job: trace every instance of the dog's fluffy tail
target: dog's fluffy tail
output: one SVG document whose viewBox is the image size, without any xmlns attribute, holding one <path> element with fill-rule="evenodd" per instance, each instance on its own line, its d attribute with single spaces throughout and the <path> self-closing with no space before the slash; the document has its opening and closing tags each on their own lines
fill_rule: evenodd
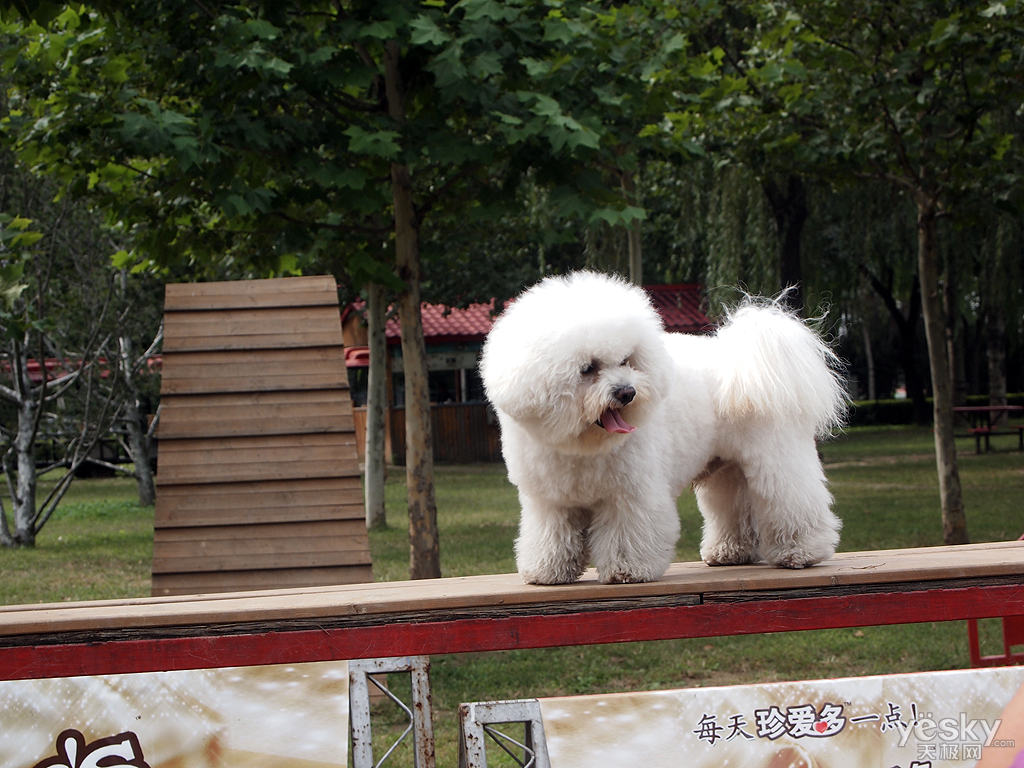
<svg viewBox="0 0 1024 768">
<path fill-rule="evenodd" d="M 725 325 L 718 330 L 720 376 L 718 398 L 719 415 L 727 419 L 773 415 L 800 421 L 821 436 L 842 425 L 848 408 L 849 399 L 839 374 L 841 361 L 818 334 L 802 320 L 783 308 L 778 301 L 759 303 L 749 300 L 730 314 Z"/>
</svg>

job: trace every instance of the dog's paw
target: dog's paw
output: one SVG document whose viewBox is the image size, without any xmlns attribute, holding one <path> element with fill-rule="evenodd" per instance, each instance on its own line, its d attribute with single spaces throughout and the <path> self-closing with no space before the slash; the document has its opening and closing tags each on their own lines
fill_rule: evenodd
<svg viewBox="0 0 1024 768">
<path fill-rule="evenodd" d="M 790 569 L 802 569 L 816 564 L 832 557 L 836 546 L 834 539 L 838 536 L 828 537 L 823 536 L 818 538 L 810 537 L 800 541 L 780 543 L 770 545 L 762 544 L 761 554 L 767 563 L 775 567 Z"/>
<path fill-rule="evenodd" d="M 756 562 L 756 556 L 748 547 L 732 543 L 724 543 L 713 546 L 703 547 L 701 551 L 702 560 L 709 566 L 743 565 Z"/>
<path fill-rule="evenodd" d="M 638 576 L 626 571 L 616 569 L 608 573 L 599 573 L 599 581 L 604 584 L 614 584 L 641 583 L 654 580 L 653 578 L 642 576 Z"/>
<path fill-rule="evenodd" d="M 562 567 L 542 568 L 520 568 L 519 573 L 525 583 L 538 585 L 549 585 L 568 584 L 578 581 L 585 570 L 585 566 L 573 563 Z"/>
<path fill-rule="evenodd" d="M 773 560 L 768 560 L 769 564 L 776 567 L 796 570 L 805 568 L 813 565 L 826 558 L 812 556 L 805 553 L 797 552 L 793 552 Z"/>
</svg>

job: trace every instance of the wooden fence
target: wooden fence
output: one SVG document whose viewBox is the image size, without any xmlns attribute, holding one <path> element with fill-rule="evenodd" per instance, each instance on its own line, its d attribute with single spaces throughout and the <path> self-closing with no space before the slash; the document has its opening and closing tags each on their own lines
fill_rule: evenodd
<svg viewBox="0 0 1024 768">
<path fill-rule="evenodd" d="M 483 403 L 460 403 L 456 404 L 435 404 L 431 406 L 431 415 L 435 462 L 446 463 L 501 462 L 500 436 L 496 415 Z M 405 425 L 404 408 L 393 408 L 388 419 L 386 453 L 392 463 L 405 464 Z M 366 407 L 353 408 L 358 453 L 362 461 L 365 454 L 365 435 Z"/>
</svg>

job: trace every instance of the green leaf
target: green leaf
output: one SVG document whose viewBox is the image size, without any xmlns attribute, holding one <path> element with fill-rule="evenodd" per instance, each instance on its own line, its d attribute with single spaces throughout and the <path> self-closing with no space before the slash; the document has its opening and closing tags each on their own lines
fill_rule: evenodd
<svg viewBox="0 0 1024 768">
<path fill-rule="evenodd" d="M 535 78 L 545 77 L 551 71 L 552 63 L 548 61 L 542 61 L 528 57 L 524 57 L 519 60 L 526 70 L 529 76 Z"/>
<path fill-rule="evenodd" d="M 646 220 L 647 216 L 646 209 L 628 205 L 620 208 L 616 207 L 604 207 L 596 209 L 592 214 L 590 218 L 591 223 L 605 222 L 612 226 L 629 226 L 638 221 Z"/>
<path fill-rule="evenodd" d="M 367 132 L 358 126 L 352 125 L 342 133 L 350 138 L 349 149 L 352 153 L 376 156 L 391 159 L 396 158 L 400 151 L 400 147 L 395 141 L 401 136 L 397 131 L 381 131 Z"/>
<path fill-rule="evenodd" d="M 434 74 L 439 87 L 446 87 L 456 84 L 467 75 L 467 69 L 461 60 L 462 44 L 456 40 L 434 57 L 426 67 Z"/>
<path fill-rule="evenodd" d="M 501 122 L 507 125 L 512 125 L 519 126 L 523 124 L 523 120 L 515 116 L 493 110 L 492 115 L 499 118 Z"/>
<path fill-rule="evenodd" d="M 998 161 L 1002 161 L 1006 153 L 1011 148 L 1015 135 L 1007 133 L 999 136 L 995 143 L 993 151 L 993 158 Z"/>
<path fill-rule="evenodd" d="M 460 0 L 453 9 L 463 9 L 465 20 L 470 21 L 488 20 L 497 21 L 505 21 L 510 13 L 503 4 L 493 0 Z"/>
<path fill-rule="evenodd" d="M 281 34 L 281 30 L 270 22 L 263 19 L 252 19 L 246 21 L 243 26 L 245 31 L 253 38 L 269 40 L 277 39 Z"/>
<path fill-rule="evenodd" d="M 115 83 L 125 83 L 128 79 L 128 69 L 133 65 L 128 58 L 123 56 L 114 58 L 109 61 L 100 69 L 100 73 L 108 80 Z"/>
<path fill-rule="evenodd" d="M 403 290 L 404 285 L 398 280 L 391 267 L 380 262 L 372 257 L 364 251 L 358 251 L 348 259 L 346 269 L 351 277 L 354 285 L 365 285 L 372 282 Z"/>
<path fill-rule="evenodd" d="M 360 28 L 360 37 L 369 37 L 384 40 L 389 40 L 395 38 L 397 34 L 396 28 L 394 23 L 390 21 L 375 21 Z"/>
<path fill-rule="evenodd" d="M 680 32 L 672 36 L 664 45 L 661 51 L 661 55 L 667 55 L 675 53 L 679 51 L 684 51 L 688 46 L 688 39 L 684 33 Z"/>
<path fill-rule="evenodd" d="M 28 231 L 19 233 L 10 241 L 10 245 L 15 248 L 26 247 L 31 246 L 43 238 L 43 233 Z"/>
<path fill-rule="evenodd" d="M 278 275 L 289 276 L 302 276 L 302 271 L 295 254 L 287 254 L 282 256 L 279 260 L 276 271 Z"/>
<path fill-rule="evenodd" d="M 575 37 L 574 33 L 569 24 L 560 19 L 546 19 L 543 23 L 544 33 L 543 38 L 544 42 L 558 42 L 569 45 L 573 44 Z"/>
<path fill-rule="evenodd" d="M 114 253 L 111 257 L 111 264 L 117 269 L 124 269 L 135 263 L 135 259 L 133 255 L 129 250 L 121 249 Z"/>
<path fill-rule="evenodd" d="M 468 68 L 468 73 L 472 76 L 482 80 L 489 76 L 498 74 L 502 72 L 503 68 L 500 56 L 497 52 L 489 51 L 481 54 L 470 61 Z"/>
<path fill-rule="evenodd" d="M 430 45 L 443 46 L 451 41 L 451 36 L 439 27 L 433 19 L 425 15 L 421 15 L 410 23 L 411 30 L 410 42 L 415 45 Z"/>
</svg>

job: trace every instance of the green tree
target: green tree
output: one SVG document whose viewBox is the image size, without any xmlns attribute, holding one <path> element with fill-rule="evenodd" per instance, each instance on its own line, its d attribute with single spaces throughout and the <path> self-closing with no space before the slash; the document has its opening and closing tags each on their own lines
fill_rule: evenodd
<svg viewBox="0 0 1024 768">
<path fill-rule="evenodd" d="M 850 322 L 860 322 L 861 334 L 869 333 L 863 349 L 864 356 L 871 356 L 870 339 L 881 336 L 876 313 L 888 316 L 897 338 L 896 357 L 902 372 L 907 395 L 914 403 L 915 421 L 930 425 L 932 416 L 926 393 L 927 365 L 921 342 L 921 294 L 917 276 L 915 207 L 906 194 L 886 182 L 860 181 L 834 189 L 819 180 L 815 185 L 814 202 L 805 241 L 806 248 L 817 255 L 814 282 L 820 292 L 828 292 L 843 311 L 851 313 Z"/>
<path fill-rule="evenodd" d="M 397 295 L 405 371 L 411 570 L 414 577 L 439 575 L 424 347 L 419 313 L 425 224 L 441 230 L 458 216 L 483 222 L 515 204 L 518 181 L 533 170 L 560 214 L 614 222 L 633 222 L 640 214 L 618 190 L 609 190 L 595 167 L 606 130 L 594 108 L 578 117 L 563 102 L 593 103 L 597 86 L 551 94 L 566 83 L 554 74 L 579 70 L 563 52 L 567 43 L 596 29 L 597 17 L 581 22 L 587 4 L 499 4 L 485 0 L 463 0 L 450 6 L 439 2 L 207 3 L 168 0 L 156 4 L 102 3 L 100 12 L 69 5 L 43 24 L 7 23 L 6 60 L 13 79 L 8 133 L 26 164 L 63 178 L 72 192 L 89 194 L 131 233 L 133 251 L 156 265 L 228 263 L 258 275 L 330 264 L 352 288 L 374 283 L 390 285 Z M 393 259 L 391 266 L 371 256 L 382 240 Z"/>
<path fill-rule="evenodd" d="M 937 460 L 945 542 L 960 543 L 968 541 L 953 434 L 952 383 L 937 237 L 938 219 L 951 216 L 970 198 L 1008 202 L 1019 188 L 1012 160 L 1020 144 L 1004 129 L 1007 105 L 1020 103 L 1023 88 L 1016 64 L 1024 53 L 1023 9 L 1016 3 L 938 3 L 921 1 L 895 4 L 867 1 L 852 4 L 797 2 L 749 3 L 748 12 L 757 18 L 759 34 L 741 75 L 721 69 L 722 52 L 711 51 L 707 67 L 711 83 L 704 103 L 712 110 L 733 110 L 744 137 L 761 132 L 766 153 L 784 152 L 796 169 L 827 177 L 831 175 L 885 180 L 903 189 L 914 202 L 917 214 L 917 257 L 933 393 Z M 675 120 L 683 135 L 698 123 L 688 117 Z"/>
<path fill-rule="evenodd" d="M 2 462 L 12 509 L 9 515 L 0 504 L 0 544 L 32 547 L 79 470 L 92 459 L 93 449 L 120 417 L 119 389 L 104 381 L 113 341 L 108 329 L 112 298 L 111 269 L 103 263 L 102 231 L 93 218 L 66 199 L 53 204 L 51 187 L 16 168 L 7 155 L 0 181 L 0 282 L 5 288 L 0 314 L 0 398 L 7 405 L 11 419 L 0 426 L 3 453 Z M 59 475 L 45 498 L 38 497 L 38 478 L 52 471 Z M 39 465 L 44 441 L 49 462 Z M 32 215 L 32 219 L 5 212 L 13 210 Z"/>
</svg>

